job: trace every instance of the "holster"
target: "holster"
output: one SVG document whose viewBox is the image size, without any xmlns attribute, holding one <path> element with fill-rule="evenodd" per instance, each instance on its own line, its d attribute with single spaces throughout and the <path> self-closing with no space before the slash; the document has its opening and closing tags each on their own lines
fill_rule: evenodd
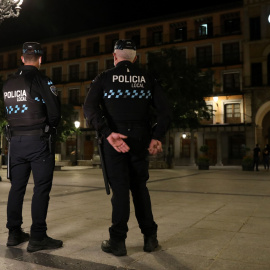
<svg viewBox="0 0 270 270">
<path fill-rule="evenodd" d="M 48 145 L 50 153 L 53 153 L 54 151 L 54 145 L 57 132 L 56 128 L 52 127 L 51 127 L 48 125 L 46 125 L 44 129 L 44 138 L 48 141 Z"/>
</svg>

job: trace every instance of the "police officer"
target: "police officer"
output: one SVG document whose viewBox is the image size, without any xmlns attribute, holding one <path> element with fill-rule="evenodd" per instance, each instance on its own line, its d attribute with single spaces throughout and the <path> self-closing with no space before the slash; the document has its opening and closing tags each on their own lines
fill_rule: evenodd
<svg viewBox="0 0 270 270">
<path fill-rule="evenodd" d="M 88 123 L 92 125 L 103 137 L 102 147 L 104 154 L 104 158 L 110 185 L 113 193 L 112 200 L 112 224 L 109 229 L 110 239 L 102 242 L 101 247 L 104 252 L 111 253 L 117 256 L 123 256 L 127 254 L 125 240 L 127 236 L 130 211 L 129 190 L 132 194 L 136 217 L 141 231 L 144 236 L 144 251 L 149 252 L 154 251 L 158 245 L 157 234 L 157 225 L 154 220 L 151 207 L 151 202 L 146 183 L 149 177 L 147 154 L 156 154 L 162 151 L 162 145 L 161 140 L 168 128 L 171 116 L 170 110 L 161 88 L 155 79 L 135 65 L 136 57 L 136 47 L 132 40 L 118 40 L 115 45 L 113 54 L 115 67 L 102 73 L 95 78 L 92 83 L 84 105 L 84 113 Z M 157 124 L 152 134 L 151 132 L 150 119 L 151 106 L 157 111 Z"/>
<path fill-rule="evenodd" d="M 49 139 L 53 134 L 60 120 L 60 105 L 56 89 L 51 80 L 42 74 L 39 70 L 42 58 L 42 53 L 41 44 L 34 42 L 25 42 L 23 45 L 21 60 L 25 64 L 19 68 L 17 72 L 6 81 L 3 86 L 3 93 L 7 119 L 9 126 L 8 132 L 10 141 L 10 174 L 11 186 L 8 199 L 7 212 L 7 227 L 9 231 L 7 246 L 15 246 L 21 243 L 29 240 L 27 251 L 32 252 L 44 249 L 52 249 L 62 247 L 62 241 L 53 239 L 47 236 L 46 229 L 47 231 L 46 219 L 49 200 L 49 195 L 52 185 L 53 174 L 55 162 L 54 156 L 54 152 L 50 150 Z M 23 201 L 31 170 L 34 178 L 34 193 L 32 199 L 32 222 L 30 234 L 24 232 L 21 228 L 23 222 L 22 213 Z"/>
</svg>

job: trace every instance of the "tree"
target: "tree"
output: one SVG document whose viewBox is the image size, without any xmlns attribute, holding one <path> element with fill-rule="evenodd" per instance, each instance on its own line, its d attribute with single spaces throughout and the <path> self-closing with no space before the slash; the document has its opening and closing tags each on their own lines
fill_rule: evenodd
<svg viewBox="0 0 270 270">
<path fill-rule="evenodd" d="M 70 136 L 76 132 L 78 132 L 74 125 L 74 116 L 77 114 L 75 113 L 73 105 L 67 104 L 62 104 L 61 107 L 61 119 L 59 124 L 57 128 L 58 133 L 57 135 L 57 139 L 58 141 L 65 142 L 69 136 Z"/>
<path fill-rule="evenodd" d="M 203 72 L 196 66 L 188 63 L 183 57 L 180 50 L 173 48 L 168 49 L 162 49 L 160 53 L 149 53 L 148 58 L 148 67 L 149 71 L 159 75 L 157 76 L 167 95 L 172 107 L 173 112 L 172 127 L 186 129 L 188 128 L 195 129 L 199 126 L 202 118 L 209 119 L 211 115 L 211 113 L 206 105 L 204 98 L 205 97 L 212 93 L 213 84 L 212 77 L 212 71 L 208 70 Z"/>
</svg>

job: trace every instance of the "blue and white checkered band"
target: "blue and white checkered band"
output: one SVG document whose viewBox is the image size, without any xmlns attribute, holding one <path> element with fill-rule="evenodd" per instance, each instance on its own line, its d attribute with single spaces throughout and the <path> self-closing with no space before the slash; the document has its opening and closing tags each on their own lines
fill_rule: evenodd
<svg viewBox="0 0 270 270">
<path fill-rule="evenodd" d="M 107 92 L 104 92 L 103 98 L 106 99 L 112 99 L 127 98 L 136 99 L 134 98 L 143 99 L 150 99 L 151 97 L 151 91 L 149 90 L 116 90 L 116 91 L 112 89 Z"/>
<path fill-rule="evenodd" d="M 23 106 L 17 105 L 13 106 L 15 107 L 11 106 L 9 106 L 7 107 L 6 105 L 6 110 L 7 114 L 11 114 L 13 113 L 15 114 L 20 113 L 24 113 L 27 109 L 28 111 L 28 106 L 27 108 L 26 104 L 21 105 Z"/>
</svg>

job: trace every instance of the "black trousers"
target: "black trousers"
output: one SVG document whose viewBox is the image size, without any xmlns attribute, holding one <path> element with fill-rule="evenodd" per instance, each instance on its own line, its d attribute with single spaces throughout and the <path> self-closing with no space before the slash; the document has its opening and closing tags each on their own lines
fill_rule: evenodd
<svg viewBox="0 0 270 270">
<path fill-rule="evenodd" d="M 47 141 L 45 141 L 38 136 L 16 136 L 11 138 L 11 145 L 10 149 L 11 159 L 11 186 L 8 199 L 7 212 L 7 223 L 6 227 L 10 230 L 20 228 L 23 221 L 22 213 L 24 196 L 31 171 L 32 171 L 34 182 L 34 186 L 31 209 L 32 215 L 31 237 L 34 239 L 42 239 L 46 234 L 47 227 L 46 220 L 49 201 L 49 194 L 51 190 L 55 162 L 54 155 L 50 153 Z"/>
<path fill-rule="evenodd" d="M 129 193 L 131 190 L 135 211 L 135 215 L 142 233 L 145 235 L 151 235 L 157 233 L 157 225 L 153 218 L 150 196 L 146 183 L 149 178 L 148 167 L 148 154 L 149 136 L 144 137 L 140 136 L 133 136 L 137 132 L 131 129 L 130 133 L 123 130 L 119 130 L 120 133 L 129 136 L 126 141 L 130 148 L 129 153 L 118 153 L 105 139 L 103 144 L 104 158 L 109 180 L 113 195 L 111 199 L 112 207 L 112 224 L 109 230 L 111 239 L 126 239 L 128 230 L 128 222 L 130 214 L 130 198 Z"/>
</svg>

